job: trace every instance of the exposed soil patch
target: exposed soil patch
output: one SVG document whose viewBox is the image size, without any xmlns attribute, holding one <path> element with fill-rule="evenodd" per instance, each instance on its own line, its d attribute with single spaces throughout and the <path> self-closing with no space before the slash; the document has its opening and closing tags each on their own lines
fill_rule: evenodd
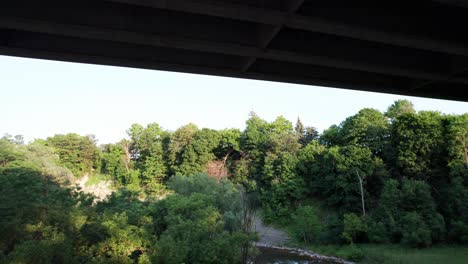
<svg viewBox="0 0 468 264">
<path fill-rule="evenodd" d="M 105 199 L 112 194 L 111 183 L 110 181 L 101 181 L 96 184 L 95 184 L 88 186 L 85 184 L 88 182 L 89 178 L 89 173 L 86 173 L 85 175 L 76 181 L 76 184 L 80 187 L 82 192 L 89 194 L 91 194 L 96 197 L 94 201 L 95 202 L 101 201 Z"/>
</svg>

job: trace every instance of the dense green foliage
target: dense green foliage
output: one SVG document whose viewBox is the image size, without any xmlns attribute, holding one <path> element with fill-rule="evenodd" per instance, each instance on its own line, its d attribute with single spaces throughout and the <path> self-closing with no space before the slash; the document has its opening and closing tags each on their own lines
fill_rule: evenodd
<svg viewBox="0 0 468 264">
<path fill-rule="evenodd" d="M 292 217 L 294 223 L 293 228 L 293 233 L 298 240 L 309 243 L 318 241 L 318 235 L 320 234 L 322 226 L 319 218 L 313 207 L 309 206 L 304 206 L 296 209 Z"/>
<path fill-rule="evenodd" d="M 0 223 L 0 262 L 15 263 L 240 263 L 246 245 L 251 239 L 251 235 L 243 229 L 243 204 L 240 187 L 225 179 L 219 182 L 203 173 L 189 177 L 181 176 L 172 177 L 168 184 L 172 193 L 159 202 L 140 200 L 137 192 L 123 188 L 115 192 L 106 200 L 93 205 L 93 197 L 76 191 L 68 182 L 63 181 L 66 170 L 49 170 L 50 166 L 36 159 L 33 152 L 40 148 L 44 154 L 51 150 L 48 146 L 34 144 L 23 146 L 0 140 L 2 152 L 2 165 L 0 169 L 1 214 Z M 52 156 L 42 158 L 47 159 L 49 163 L 61 163 Z"/>
<path fill-rule="evenodd" d="M 251 236 L 246 227 L 244 190 L 259 203 L 265 220 L 288 226 L 296 239 L 305 243 L 326 244 L 351 243 L 353 259 L 363 255 L 355 245 L 362 243 L 399 243 L 405 246 L 426 247 L 439 243 L 468 243 L 468 114 L 458 116 L 424 111 L 416 112 L 409 101 L 397 101 L 384 113 L 371 109 L 364 109 L 320 134 L 312 127 L 306 126 L 298 119 L 295 125 L 281 116 L 269 123 L 252 112 L 244 130 L 230 129 L 223 130 L 201 129 L 191 123 L 172 132 L 165 130 L 155 123 L 144 126 L 133 124 L 127 132 L 128 138 L 117 143 L 97 146 L 93 136 L 57 135 L 25 145 L 21 137 L 6 137 L 0 140 L 0 196 L 1 220 L 0 257 L 7 262 L 15 263 L 84 262 L 109 263 L 233 263 L 244 261 Z M 103 179 L 112 181 L 114 192 L 109 198 L 100 201 L 75 189 L 75 181 L 84 175 L 90 175 L 91 183 Z"/>
<path fill-rule="evenodd" d="M 84 137 L 77 134 L 68 134 L 64 135 L 56 135 L 47 139 L 45 145 L 54 147 L 55 151 L 60 157 L 60 163 L 72 171 L 74 175 L 79 176 L 99 167 L 100 163 L 100 159 L 99 152 L 92 137 Z"/>
</svg>

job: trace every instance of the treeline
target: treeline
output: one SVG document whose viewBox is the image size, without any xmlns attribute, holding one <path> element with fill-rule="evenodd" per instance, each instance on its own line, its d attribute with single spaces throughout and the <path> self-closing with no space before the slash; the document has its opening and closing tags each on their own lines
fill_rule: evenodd
<svg viewBox="0 0 468 264">
<path fill-rule="evenodd" d="M 93 136 L 84 137 L 74 134 L 58 135 L 23 146 L 12 138 L 3 140 L 4 144 L 10 144 L 10 152 L 0 151 L 1 177 L 16 177 L 5 169 L 17 163 L 10 161 L 19 149 L 38 147 L 58 156 L 54 166 L 63 166 L 77 177 L 87 174 L 104 174 L 111 178 L 118 190 L 110 200 L 90 206 L 86 210 L 104 210 L 84 218 L 121 217 L 104 212 L 113 206 L 120 208 L 118 212 L 129 214 L 124 205 L 113 202 L 122 193 L 131 194 L 131 205 L 146 211 L 135 213 L 135 217 L 127 215 L 129 221 L 138 228 L 151 226 L 152 231 L 139 230 L 154 235 L 153 245 L 175 245 L 172 249 L 163 249 L 178 262 L 196 263 L 200 256 L 181 245 L 187 245 L 186 228 L 190 224 L 171 227 L 170 223 L 189 219 L 193 221 L 207 217 L 214 221 L 207 224 L 207 229 L 222 235 L 223 242 L 214 243 L 219 246 L 226 242 L 237 249 L 235 258 L 241 256 L 242 246 L 251 238 L 242 227 L 242 209 L 225 209 L 210 189 L 216 189 L 219 183 L 232 184 L 239 194 L 245 189 L 251 200 L 257 201 L 266 220 L 290 226 L 297 239 L 311 243 L 398 243 L 418 247 L 427 247 L 434 243 L 468 243 L 468 115 L 446 115 L 436 112 L 424 111 L 416 112 L 409 101 L 401 100 L 391 105 L 385 113 L 372 109 L 364 109 L 320 134 L 312 127 L 304 126 L 298 118 L 295 125 L 281 116 L 269 123 L 252 112 L 244 130 L 232 129 L 218 130 L 199 128 L 191 123 L 172 132 L 163 129 L 155 123 L 144 126 L 134 124 L 127 132 L 129 137 L 117 143 L 97 147 Z M 212 198 L 199 198 L 170 186 L 174 179 L 185 179 L 190 183 L 200 172 L 210 176 L 209 189 L 197 184 L 199 190 Z M 122 254 L 133 260 L 148 256 L 163 263 L 173 263 L 143 246 L 138 246 Z M 172 207 L 148 210 L 179 199 L 185 200 L 186 209 Z M 191 210 L 206 209 L 207 205 L 214 213 L 202 212 L 198 216 L 183 215 Z M 3 252 L 13 252 L 17 242 L 2 245 Z M 99 224 L 95 233 L 102 229 L 111 234 L 110 228 Z M 154 203 L 174 191 L 181 193 Z M 169 238 L 164 238 L 164 232 L 174 232 Z M 179 215 L 172 220 L 171 208 Z M 237 226 L 230 223 L 229 216 L 237 221 Z M 150 220 L 141 220 L 142 215 L 150 215 Z M 94 241 L 107 241 L 108 237 L 100 237 Z M 100 253 L 111 259 L 113 253 Z M 52 172 L 41 171 L 42 178 Z M 213 254 L 228 254 L 218 249 Z M 223 227 L 216 227 L 217 218 Z M 147 226 L 144 221 L 154 221 Z M 94 251 L 93 256 L 102 256 Z"/>
<path fill-rule="evenodd" d="M 127 131 L 130 139 L 103 147 L 100 170 L 113 176 L 117 184 L 136 190 L 143 190 L 146 196 L 157 195 L 164 192 L 166 180 L 172 175 L 189 175 L 204 172 L 218 179 L 224 177 L 245 187 L 247 191 L 256 195 L 260 202 L 265 219 L 282 223 L 291 223 L 293 215 L 304 213 L 317 215 L 319 222 L 310 234 L 297 234 L 304 240 L 325 243 L 361 242 L 400 243 L 421 247 L 441 242 L 467 243 L 468 236 L 468 114 L 456 116 L 427 111 L 416 112 L 410 101 L 400 100 L 391 105 L 385 113 L 372 109 L 363 109 L 340 124 L 332 126 L 320 135 L 313 127 L 305 127 L 299 119 L 295 125 L 281 116 L 272 122 L 267 122 L 252 112 L 244 130 L 230 129 L 224 130 L 200 129 L 191 123 L 172 132 L 166 131 L 156 124 L 146 126 L 134 125 Z M 304 212 L 304 205 L 314 212 Z"/>
</svg>

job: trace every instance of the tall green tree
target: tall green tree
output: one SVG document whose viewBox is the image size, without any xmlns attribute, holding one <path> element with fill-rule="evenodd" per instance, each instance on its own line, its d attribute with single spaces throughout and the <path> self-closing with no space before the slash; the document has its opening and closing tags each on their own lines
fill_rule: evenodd
<svg viewBox="0 0 468 264">
<path fill-rule="evenodd" d="M 417 113 L 415 112 L 413 104 L 409 100 L 402 99 L 395 101 L 391 106 L 390 105 L 385 113 L 386 117 L 393 121 L 394 120 L 399 116 L 403 114 L 408 114 L 408 113 L 412 114 Z"/>
<path fill-rule="evenodd" d="M 298 116 L 294 129 L 296 134 L 299 139 L 302 138 L 302 137 L 304 133 L 305 128 L 301 121 L 299 117 Z"/>
<path fill-rule="evenodd" d="M 367 183 L 380 175 L 376 174 L 381 164 L 373 158 L 370 149 L 352 146 L 324 148 L 316 143 L 314 144 L 309 144 L 301 154 L 301 161 L 299 167 L 301 173 L 309 185 L 312 191 L 312 195 L 324 199 L 329 205 L 342 210 L 346 210 L 356 212 L 361 212 L 361 195 L 358 174 L 363 178 L 364 192 L 364 196 L 370 199 L 367 187 Z M 372 190 L 372 193 L 378 193 L 378 191 Z M 366 199 L 366 204 L 370 201 Z"/>
<path fill-rule="evenodd" d="M 196 173 L 205 172 L 207 163 L 215 159 L 216 157 L 215 153 L 220 144 L 222 136 L 218 131 L 210 129 L 202 129 L 200 130 L 195 126 L 191 124 L 178 129 L 172 136 L 169 146 L 169 161 L 171 172 L 174 174 L 187 175 L 191 175 Z"/>
<path fill-rule="evenodd" d="M 421 112 L 418 114 L 408 113 L 400 115 L 393 121 L 391 129 L 391 145 L 389 155 L 393 161 L 394 172 L 398 175 L 405 176 L 409 178 L 422 179 L 429 179 L 433 176 L 438 177 L 432 173 L 437 171 L 434 169 L 446 166 L 444 165 L 445 160 L 440 158 L 443 154 L 444 148 L 442 118 L 439 112 Z"/>
<path fill-rule="evenodd" d="M 457 116 L 448 116 L 446 121 L 447 125 L 447 133 L 446 137 L 447 143 L 447 149 L 449 157 L 449 161 L 448 166 L 450 170 L 451 175 L 456 176 L 460 176 L 466 181 L 468 181 L 468 114 Z"/>
<path fill-rule="evenodd" d="M 323 132 L 320 136 L 319 140 L 323 145 L 330 146 L 343 145 L 344 143 L 341 127 L 335 124 L 331 126 Z"/>
<path fill-rule="evenodd" d="M 71 170 L 76 177 L 80 177 L 86 173 L 89 173 L 100 165 L 99 159 L 100 155 L 99 150 L 96 146 L 96 142 L 93 141 L 92 137 L 87 137 L 72 133 L 64 135 L 57 135 L 47 138 L 46 145 L 54 147 L 60 158 L 60 162 L 66 167 Z"/>
</svg>

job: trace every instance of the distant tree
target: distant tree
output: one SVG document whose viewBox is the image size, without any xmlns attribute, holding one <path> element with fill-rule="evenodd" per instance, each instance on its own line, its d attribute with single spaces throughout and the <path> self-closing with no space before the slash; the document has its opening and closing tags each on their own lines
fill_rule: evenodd
<svg viewBox="0 0 468 264">
<path fill-rule="evenodd" d="M 440 204 L 441 212 L 445 217 L 448 227 L 448 235 L 450 240 L 459 243 L 468 243 L 468 189 L 466 181 L 461 177 L 454 177 L 448 185 L 447 185 L 441 190 L 442 194 L 443 200 Z"/>
<path fill-rule="evenodd" d="M 128 145 L 127 147 L 129 155 L 130 153 L 129 157 L 133 160 L 137 160 L 138 159 L 140 154 L 139 151 L 139 144 L 141 135 L 144 129 L 143 125 L 137 124 L 132 124 L 130 128 L 126 131 L 128 136 L 130 137 L 130 141 L 128 141 Z"/>
<path fill-rule="evenodd" d="M 3 139 L 0 139 L 0 166 L 4 167 L 6 166 L 11 162 L 16 161 L 22 159 L 24 159 L 24 154 L 21 150 L 16 147 L 14 143 L 9 140 L 5 138 L 1 138 Z"/>
<path fill-rule="evenodd" d="M 302 123 L 298 116 L 298 118 L 295 127 L 295 133 L 299 143 L 300 143 L 302 147 L 307 145 L 308 144 L 312 141 L 318 139 L 319 135 L 318 131 L 313 127 L 305 127 Z"/>
<path fill-rule="evenodd" d="M 178 129 L 172 136 L 169 146 L 169 162 L 171 171 L 173 174 L 190 175 L 197 173 L 205 172 L 207 163 L 216 159 L 215 152 L 219 146 L 221 141 L 221 135 L 218 131 L 210 129 L 205 129 L 199 130 L 195 125 L 189 125 Z"/>
<path fill-rule="evenodd" d="M 68 169 L 60 165 L 60 160 L 58 156 L 55 152 L 54 148 L 47 146 L 42 142 L 38 141 L 34 141 L 26 146 L 25 147 L 25 159 L 30 163 L 35 164 L 39 167 L 39 171 L 44 175 L 46 175 L 50 178 L 56 183 L 62 186 L 70 187 L 75 183 L 75 179 L 73 173 Z M 100 160 L 97 161 L 100 163 Z"/>
<path fill-rule="evenodd" d="M 298 174 L 302 176 L 305 180 L 308 185 L 308 190 L 309 188 L 312 193 L 316 193 L 320 192 L 320 180 L 316 179 L 316 175 L 320 175 L 322 168 L 322 160 L 325 153 L 327 149 L 324 145 L 320 145 L 318 141 L 313 141 L 301 150 L 298 156 L 299 160 L 298 167 Z"/>
<path fill-rule="evenodd" d="M 151 237 L 144 225 L 135 225 L 129 222 L 128 215 L 124 212 L 120 213 L 115 213 L 111 215 L 103 215 L 102 220 L 102 226 L 108 235 L 109 237 L 103 241 L 99 242 L 96 246 L 98 249 L 96 254 L 104 260 L 108 258 L 111 263 L 136 263 L 131 259 L 138 257 L 133 255 L 137 252 L 141 253 L 146 252 L 150 249 L 146 248 L 151 246 L 148 242 L 157 243 Z"/>
<path fill-rule="evenodd" d="M 298 160 L 297 156 L 290 153 L 283 153 L 277 154 L 269 153 L 265 159 L 265 163 L 262 176 L 259 180 L 261 198 L 264 209 L 264 215 L 268 220 L 272 220 L 276 218 L 282 219 L 286 219 L 290 217 L 290 214 L 299 201 L 301 201 L 305 196 L 306 190 L 304 180 L 296 174 Z"/>
<path fill-rule="evenodd" d="M 102 146 L 102 152 L 103 154 L 101 168 L 101 173 L 111 175 L 113 180 L 120 185 L 125 185 L 125 175 L 129 172 L 130 168 L 130 164 L 127 163 L 127 157 L 125 153 L 124 149 L 121 144 L 117 143 L 118 144 L 107 144 Z"/>
<path fill-rule="evenodd" d="M 294 129 L 296 134 L 299 139 L 303 136 L 305 128 L 301 121 L 299 117 L 298 116 L 295 127 Z"/>
<path fill-rule="evenodd" d="M 344 226 L 343 236 L 346 240 L 348 243 L 353 244 L 353 243 L 363 239 L 366 235 L 368 230 L 366 223 L 362 218 L 357 215 L 353 213 L 348 213 L 350 214 L 344 214 L 343 226 Z"/>
<path fill-rule="evenodd" d="M 401 196 L 400 185 L 398 181 L 394 179 L 390 179 L 386 181 L 380 197 L 380 202 L 379 206 L 380 206 L 391 221 L 398 221 L 400 213 L 399 211 L 401 207 L 402 200 Z"/>
<path fill-rule="evenodd" d="M 442 118 L 439 112 L 421 112 L 418 114 L 407 113 L 399 116 L 393 121 L 391 128 L 391 141 L 390 152 L 387 156 L 396 170 L 394 172 L 410 178 L 423 179 L 427 179 L 431 178 L 432 172 L 435 172 L 435 167 L 445 166 L 443 162 L 440 158 L 443 154 L 444 148 Z"/>
<path fill-rule="evenodd" d="M 5 140 L 6 140 L 18 145 L 24 145 L 24 139 L 23 135 L 17 135 L 13 136 L 7 133 L 0 139 Z"/>
<path fill-rule="evenodd" d="M 384 150 L 386 146 L 388 137 L 388 126 L 387 121 L 382 113 L 374 109 L 365 108 L 359 111 L 356 115 L 349 117 L 341 123 L 341 132 L 343 139 L 345 145 L 354 145 L 369 148 L 375 156 L 382 156 Z"/>
<path fill-rule="evenodd" d="M 95 142 L 88 137 L 70 133 L 72 134 L 61 135 L 57 135 L 47 138 L 46 144 L 55 148 L 57 154 L 59 155 L 61 164 L 71 170 L 76 177 L 81 177 L 83 174 L 91 172 L 93 168 L 97 168 L 100 164 L 98 164 L 99 159 L 97 159 L 100 150 L 96 147 Z"/>
<path fill-rule="evenodd" d="M 403 100 L 398 100 L 394 102 L 391 106 L 390 105 L 385 113 L 386 117 L 393 121 L 394 120 L 399 116 L 403 114 L 408 114 L 408 113 L 412 114 L 416 113 L 416 112 L 412 103 L 408 100 L 402 99 Z"/>
<path fill-rule="evenodd" d="M 248 178 L 255 180 L 256 177 L 258 177 L 262 169 L 265 153 L 267 149 L 267 141 L 269 133 L 269 127 L 268 123 L 264 120 L 253 114 L 246 122 L 246 127 L 241 135 L 240 142 L 240 147 L 243 152 L 243 158 L 247 161 L 242 164 L 249 164 L 248 174 L 249 172 Z"/>
<path fill-rule="evenodd" d="M 242 203 L 239 190 L 231 183 L 225 180 L 219 182 L 203 174 L 198 174 L 191 176 L 174 176 L 169 182 L 169 187 L 179 194 L 169 196 L 157 206 L 166 212 L 162 220 L 166 226 L 158 242 L 158 248 L 154 260 L 159 263 L 237 263 L 241 258 L 242 247 L 251 238 L 241 230 L 241 213 Z"/>
<path fill-rule="evenodd" d="M 234 162 L 234 167 L 232 175 L 230 176 L 230 180 L 236 183 L 242 184 L 247 190 L 248 191 L 255 191 L 257 190 L 257 186 L 255 178 L 250 177 L 254 174 L 251 172 L 253 165 L 252 167 L 252 162 L 250 159 L 246 158 L 242 158 L 239 160 Z"/>
<path fill-rule="evenodd" d="M 323 145 L 330 146 L 343 145 L 344 143 L 344 139 L 342 133 L 341 127 L 337 125 L 332 125 L 322 133 L 319 140 Z"/>
<path fill-rule="evenodd" d="M 432 243 L 431 236 L 431 232 L 426 223 L 424 222 L 422 217 L 416 212 L 410 212 L 403 215 L 402 220 L 402 243 L 408 245 L 415 247 L 429 247 Z"/>
<path fill-rule="evenodd" d="M 168 148 L 168 160 L 170 168 L 170 172 L 175 175 L 178 171 L 178 167 L 183 163 L 183 154 L 185 150 L 190 144 L 193 141 L 195 133 L 198 131 L 198 127 L 193 124 L 188 124 L 188 125 L 181 127 L 174 132 L 171 136 L 170 141 Z"/>
<path fill-rule="evenodd" d="M 268 134 L 268 123 L 264 120 L 261 119 L 256 115 L 249 118 L 246 122 L 246 127 L 241 136 L 241 147 L 251 158 L 255 160 L 260 159 L 265 149 L 265 144 Z"/>
<path fill-rule="evenodd" d="M 307 243 L 316 242 L 323 228 L 319 218 L 313 207 L 309 206 L 302 206 L 297 208 L 292 217 L 293 223 L 293 232 L 297 239 Z"/>
<path fill-rule="evenodd" d="M 366 189 L 368 180 L 373 178 L 377 167 L 376 162 L 372 157 L 370 150 L 366 148 L 361 148 L 354 146 L 339 147 L 337 146 L 326 149 L 317 144 L 310 144 L 306 148 L 306 152 L 302 153 L 299 168 L 302 175 L 308 183 L 311 188 L 312 194 L 325 200 L 328 205 L 336 207 L 342 210 L 357 212 L 361 212 L 361 197 L 359 181 L 356 176 L 356 170 L 358 170 L 360 175 L 363 179 L 363 183 L 365 187 L 364 197 L 370 197 Z"/>
<path fill-rule="evenodd" d="M 379 228 L 379 230 L 371 230 L 370 235 L 371 241 L 388 241 L 399 242 L 417 247 L 430 245 L 434 242 L 439 241 L 445 236 L 445 222 L 443 217 L 436 210 L 434 200 L 431 195 L 430 187 L 426 182 L 419 180 L 411 180 L 405 179 L 400 186 L 397 180 L 392 179 L 387 181 L 381 195 L 379 207 L 373 214 L 374 223 L 370 225 L 373 228 Z M 417 225 L 419 229 L 415 228 Z"/>
<path fill-rule="evenodd" d="M 450 170 L 451 175 L 456 176 L 460 176 L 464 178 L 464 179 L 468 179 L 468 114 L 457 116 L 449 116 L 446 118 L 447 134 L 446 138 L 447 142 L 447 149 L 449 157 L 449 161 L 448 166 Z"/>
<path fill-rule="evenodd" d="M 219 144 L 215 150 L 215 154 L 217 158 L 222 160 L 224 164 L 225 164 L 228 158 L 233 155 L 237 153 L 238 154 L 241 150 L 240 145 L 241 131 L 238 129 L 225 129 L 220 131 L 219 131 L 221 139 L 220 140 Z"/>
<path fill-rule="evenodd" d="M 302 146 L 306 146 L 307 145 L 311 142 L 318 139 L 319 137 L 319 132 L 313 127 L 306 127 L 304 133 L 304 134 L 300 142 Z"/>
<path fill-rule="evenodd" d="M 271 133 L 276 134 L 282 134 L 286 133 L 292 135 L 294 134 L 292 123 L 282 116 L 278 116 L 272 123 L 271 121 L 270 125 L 269 125 Z"/>
<path fill-rule="evenodd" d="M 114 153 L 120 156 L 119 160 L 122 161 L 126 171 L 125 173 L 119 172 L 119 176 L 115 177 L 121 179 L 120 183 L 131 189 L 138 190 L 141 188 L 147 194 L 159 194 L 164 188 L 162 184 L 167 175 L 168 165 L 165 150 L 165 139 L 168 133 L 161 128 L 157 123 L 150 123 L 145 127 L 139 124 L 134 124 L 126 131 L 130 139 L 123 139 L 118 145 L 123 153 L 120 154 Z"/>
<path fill-rule="evenodd" d="M 15 135 L 14 137 L 14 141 L 15 143 L 20 145 L 24 145 L 24 137 L 21 135 Z"/>
</svg>

